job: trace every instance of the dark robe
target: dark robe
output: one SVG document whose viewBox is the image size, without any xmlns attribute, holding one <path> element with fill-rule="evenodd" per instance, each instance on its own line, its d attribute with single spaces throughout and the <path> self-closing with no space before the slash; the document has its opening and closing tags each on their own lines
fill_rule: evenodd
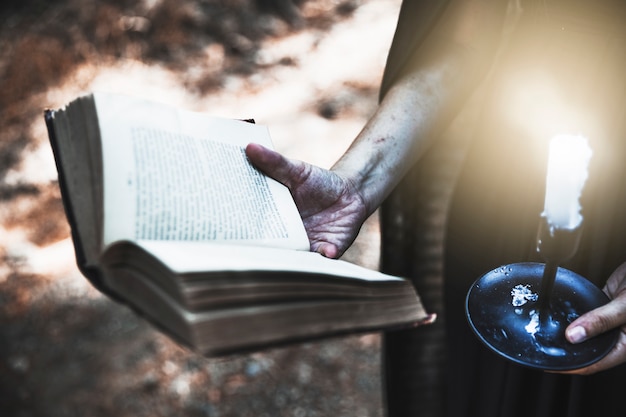
<svg viewBox="0 0 626 417">
<path fill-rule="evenodd" d="M 522 3 L 524 14 L 485 85 L 479 116 L 463 138 L 444 138 L 422 158 L 383 205 L 381 212 L 382 267 L 385 271 L 411 277 L 429 309 L 439 315 L 438 323 L 430 327 L 385 334 L 383 347 L 388 416 L 456 416 L 480 417 L 501 416 L 625 416 L 626 408 L 621 397 L 626 381 L 626 365 L 590 376 L 572 376 L 539 372 L 503 360 L 483 346 L 471 332 L 464 314 L 464 299 L 474 279 L 499 266 L 514 262 L 541 261 L 536 252 L 536 236 L 544 201 L 548 142 L 555 133 L 584 134 L 589 140 L 593 155 L 581 203 L 584 217 L 582 240 L 576 256 L 564 266 L 603 286 L 607 278 L 626 258 L 626 17 L 626 2 L 614 0 L 548 0 Z M 389 60 L 382 92 L 402 67 L 403 60 L 429 32 L 401 30 L 411 8 L 426 14 L 425 27 L 431 27 L 439 15 L 433 1 L 421 0 L 404 6 Z"/>
</svg>

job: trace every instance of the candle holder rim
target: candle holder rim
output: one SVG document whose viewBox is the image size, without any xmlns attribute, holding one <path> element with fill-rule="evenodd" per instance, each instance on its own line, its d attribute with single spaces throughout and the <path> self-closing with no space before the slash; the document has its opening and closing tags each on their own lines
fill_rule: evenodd
<svg viewBox="0 0 626 417">
<path fill-rule="evenodd" d="M 617 342 L 619 335 L 619 328 L 595 337 L 578 345 L 568 345 L 584 350 L 587 346 L 594 352 L 582 354 L 575 361 L 563 360 L 543 360 L 543 358 L 529 360 L 528 356 L 519 354 L 515 349 L 503 350 L 499 344 L 494 342 L 494 336 L 485 331 L 485 327 L 476 322 L 476 317 L 472 313 L 471 299 L 476 293 L 475 289 L 485 284 L 489 285 L 488 278 L 496 278 L 492 275 L 499 274 L 507 278 L 516 277 L 514 272 L 521 269 L 526 272 L 533 271 L 532 279 L 538 284 L 542 276 L 545 263 L 535 262 L 521 262 L 517 263 L 504 264 L 487 272 L 474 281 L 465 298 L 465 312 L 468 323 L 474 333 L 483 344 L 492 351 L 513 362 L 529 368 L 552 371 L 570 371 L 588 366 L 598 361 L 608 354 Z M 573 271 L 558 266 L 555 284 L 563 285 L 564 279 L 567 281 L 572 279 L 581 284 L 583 288 L 592 291 L 595 304 L 602 305 L 610 300 L 600 288 L 584 277 Z M 587 291 L 577 291 L 578 295 Z"/>
</svg>

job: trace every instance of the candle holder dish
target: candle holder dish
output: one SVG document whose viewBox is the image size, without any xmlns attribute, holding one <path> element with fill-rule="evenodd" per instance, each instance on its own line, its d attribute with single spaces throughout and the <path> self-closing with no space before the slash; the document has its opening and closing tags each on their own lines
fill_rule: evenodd
<svg viewBox="0 0 626 417">
<path fill-rule="evenodd" d="M 565 337 L 565 330 L 577 317 L 608 302 L 608 297 L 595 285 L 583 277 L 558 265 L 573 257 L 579 245 L 582 227 L 568 228 L 557 228 L 552 225 L 542 216 L 537 236 L 537 250 L 546 263 L 520 263 L 503 266 L 480 277 L 469 290 L 466 301 L 466 313 L 472 329 L 489 348 L 515 362 L 538 369 L 557 371 L 573 370 L 587 366 L 601 359 L 613 348 L 619 335 L 618 330 L 606 333 L 579 344 L 570 344 Z"/>
<path fill-rule="evenodd" d="M 553 371 L 568 371 L 588 366 L 601 359 L 614 347 L 619 335 L 618 330 L 602 334 L 579 344 L 571 344 L 565 338 L 565 330 L 570 323 L 581 315 L 608 302 L 608 297 L 595 285 L 583 277 L 569 270 L 559 267 L 555 268 L 555 278 L 549 295 L 549 302 L 540 315 L 540 290 L 546 264 L 538 263 L 516 263 L 500 267 L 485 274 L 472 285 L 466 297 L 466 313 L 470 326 L 481 341 L 494 352 L 516 363 L 537 369 Z"/>
</svg>

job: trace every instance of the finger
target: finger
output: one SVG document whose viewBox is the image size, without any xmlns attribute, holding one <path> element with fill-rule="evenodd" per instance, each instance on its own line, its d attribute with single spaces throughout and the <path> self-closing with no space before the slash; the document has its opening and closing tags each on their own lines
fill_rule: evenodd
<svg viewBox="0 0 626 417">
<path fill-rule="evenodd" d="M 312 245 L 311 250 L 320 254 L 328 258 L 334 259 L 338 257 L 339 251 L 336 245 L 326 242 L 321 243 Z"/>
<path fill-rule="evenodd" d="M 293 174 L 296 170 L 297 166 L 297 162 L 290 160 L 279 153 L 269 149 L 261 145 L 254 143 L 249 143 L 245 150 L 247 156 L 253 165 L 260 169 L 263 173 L 289 187 L 290 187 L 294 179 Z"/>
<path fill-rule="evenodd" d="M 624 289 L 626 285 L 626 262 L 618 267 L 611 275 L 608 280 L 604 288 L 604 292 L 612 299 L 617 298 Z"/>
<path fill-rule="evenodd" d="M 599 361 L 587 367 L 571 371 L 563 372 L 569 374 L 588 375 L 612 368 L 626 361 L 626 335 L 622 332 L 616 345 L 607 355 Z"/>
<path fill-rule="evenodd" d="M 572 343 L 580 343 L 590 338 L 619 327 L 626 324 L 626 296 L 620 296 L 605 305 L 595 309 L 581 316 L 571 323 L 566 330 L 566 338 Z"/>
</svg>

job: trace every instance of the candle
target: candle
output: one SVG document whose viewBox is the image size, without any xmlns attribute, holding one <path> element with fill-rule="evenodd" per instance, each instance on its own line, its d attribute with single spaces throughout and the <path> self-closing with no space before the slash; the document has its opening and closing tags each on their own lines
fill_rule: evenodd
<svg viewBox="0 0 626 417">
<path fill-rule="evenodd" d="M 566 135 L 558 135 L 551 140 L 549 148 L 549 156 L 546 187 L 545 203 L 543 215 L 551 227 L 562 229 L 576 229 L 582 221 L 581 209 L 579 200 L 583 187 L 588 175 L 588 166 L 592 153 L 586 139 L 582 136 Z"/>
</svg>

